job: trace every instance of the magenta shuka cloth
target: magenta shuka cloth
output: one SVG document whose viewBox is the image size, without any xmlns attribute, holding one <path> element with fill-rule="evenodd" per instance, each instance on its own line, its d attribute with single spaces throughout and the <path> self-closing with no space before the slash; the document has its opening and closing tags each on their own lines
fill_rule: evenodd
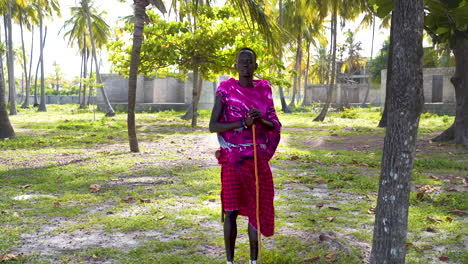
<svg viewBox="0 0 468 264">
<path fill-rule="evenodd" d="M 272 176 L 268 161 L 272 158 L 279 143 L 281 125 L 275 112 L 271 87 L 267 81 L 261 80 L 254 80 L 254 88 L 241 87 L 236 80 L 232 78 L 221 83 L 217 90 L 216 95 L 221 97 L 223 107 L 219 122 L 224 123 L 238 122 L 246 117 L 251 108 L 258 108 L 262 114 L 262 118 L 273 123 L 274 129 L 266 127 L 260 123 L 256 123 L 256 136 L 258 160 L 258 168 L 260 183 L 260 211 L 261 233 L 266 236 L 274 235 L 274 207 L 273 203 L 274 189 Z M 224 210 L 239 210 L 240 215 L 248 216 L 249 222 L 253 227 L 257 229 L 255 202 L 255 180 L 253 158 L 253 140 L 251 128 L 240 128 L 218 133 L 221 154 L 218 160 L 222 167 L 221 172 L 221 181 L 222 185 L 221 198 Z"/>
</svg>

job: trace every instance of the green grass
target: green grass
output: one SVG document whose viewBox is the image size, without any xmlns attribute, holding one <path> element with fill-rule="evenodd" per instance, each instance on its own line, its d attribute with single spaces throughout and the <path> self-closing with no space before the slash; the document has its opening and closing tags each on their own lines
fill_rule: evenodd
<svg viewBox="0 0 468 264">
<path fill-rule="evenodd" d="M 199 141 L 207 136 L 210 111 L 200 110 L 199 127 L 190 128 L 190 122 L 179 119 L 181 112 L 170 111 L 137 114 L 137 127 L 141 153 L 129 153 L 126 126 L 126 113 L 120 112 L 110 119 L 92 109 L 79 109 L 74 105 L 49 105 L 47 113 L 37 112 L 33 109 L 19 109 L 19 114 L 10 118 L 17 134 L 16 138 L 0 142 L 0 255 L 12 252 L 23 243 L 22 235 L 41 232 L 42 237 L 75 232 L 102 232 L 110 236 L 120 234 L 139 237 L 139 245 L 122 249 L 105 245 L 85 247 L 48 256 L 38 252 L 25 255 L 19 260 L 5 263 L 90 263 L 94 261 L 117 263 L 224 263 L 219 194 L 219 169 L 211 154 L 202 154 L 207 141 Z M 310 107 L 304 107 L 291 114 L 278 113 L 283 126 L 282 142 L 273 160 L 276 194 L 276 236 L 265 239 L 264 263 L 361 263 L 363 254 L 352 241 L 371 242 L 374 215 L 368 209 L 375 206 L 383 146 L 367 142 L 368 138 L 383 138 L 385 130 L 375 127 L 380 118 L 380 109 L 375 107 L 347 109 L 343 112 L 331 111 L 324 122 L 312 122 L 317 113 Z M 468 211 L 466 197 L 463 192 L 445 192 L 456 184 L 443 179 L 463 176 L 468 169 L 464 150 L 450 146 L 440 146 L 433 144 L 417 153 L 412 183 L 439 187 L 441 191 L 417 198 L 417 191 L 411 193 L 409 217 L 409 241 L 417 246 L 408 250 L 408 263 L 428 263 L 436 259 L 437 253 L 425 248 L 438 247 L 455 263 L 466 263 L 467 256 L 463 249 L 463 238 L 459 233 L 466 228 L 466 221 L 461 217 L 448 212 L 453 209 Z M 453 122 L 453 117 L 422 114 L 418 138 L 428 138 L 432 133 L 443 130 Z M 239 237 L 235 259 L 248 261 L 248 243 L 246 239 L 244 220 L 239 220 Z M 338 252 L 326 242 L 318 242 L 318 233 L 338 234 L 333 239 L 343 247 Z M 30 200 L 13 200 L 20 195 L 37 195 Z M 428 225 L 436 229 L 436 236 L 427 236 Z M 100 184 L 99 192 L 90 192 L 90 184 Z M 49 233 L 42 233 L 47 224 L 52 228 Z M 435 223 L 428 221 L 429 217 L 443 220 Z M 355 150 L 351 147 L 371 146 Z M 311 140 L 321 143 L 317 145 L 310 144 Z M 445 235 L 435 240 L 439 234 Z"/>
</svg>

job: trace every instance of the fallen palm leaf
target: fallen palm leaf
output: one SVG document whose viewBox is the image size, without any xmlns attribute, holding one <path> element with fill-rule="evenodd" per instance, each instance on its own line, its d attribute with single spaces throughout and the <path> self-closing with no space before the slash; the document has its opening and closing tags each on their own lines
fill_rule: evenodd
<svg viewBox="0 0 468 264">
<path fill-rule="evenodd" d="M 13 216 L 17 217 L 21 217 L 25 215 L 24 214 L 23 212 L 13 212 Z"/>
<path fill-rule="evenodd" d="M 14 260 L 19 260 L 17 259 L 21 258 L 22 254 L 10 253 L 9 254 L 1 255 L 0 256 L 0 262 Z"/>
<path fill-rule="evenodd" d="M 453 210 L 449 210 L 448 212 L 456 215 L 463 216 L 467 213 L 466 212 L 456 209 L 451 209 Z"/>
<path fill-rule="evenodd" d="M 146 199 L 142 198 L 141 200 L 140 198 L 140 202 L 143 203 L 150 203 L 150 199 Z"/>
<path fill-rule="evenodd" d="M 89 187 L 90 192 L 94 192 L 92 193 L 99 192 L 101 189 L 101 185 L 99 184 L 91 184 Z"/>
<path fill-rule="evenodd" d="M 129 203 L 133 203 L 134 202 L 134 198 L 133 197 L 129 197 L 121 200 L 123 201 L 121 202 Z"/>
</svg>

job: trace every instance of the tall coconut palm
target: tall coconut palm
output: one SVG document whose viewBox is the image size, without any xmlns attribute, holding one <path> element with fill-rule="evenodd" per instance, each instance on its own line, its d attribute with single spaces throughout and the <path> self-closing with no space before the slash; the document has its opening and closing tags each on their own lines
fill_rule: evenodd
<svg viewBox="0 0 468 264">
<path fill-rule="evenodd" d="M 336 78 L 336 38 L 338 29 L 337 26 L 337 21 L 340 16 L 343 20 L 356 18 L 360 13 L 367 10 L 368 6 L 367 1 L 363 0 L 335 0 L 331 1 L 325 0 L 314 0 L 318 6 L 320 16 L 325 17 L 331 9 L 332 20 L 331 18 L 331 50 L 330 48 L 331 54 L 331 71 L 329 83 L 329 87 L 327 93 L 327 99 L 322 110 L 318 116 L 313 121 L 323 121 L 326 115 L 331 104 L 335 88 Z"/>
<path fill-rule="evenodd" d="M 147 15 L 145 11 L 147 6 L 150 4 L 154 5 L 163 13 L 167 12 L 162 0 L 134 0 L 134 25 L 133 42 L 130 65 L 128 100 L 128 112 L 127 121 L 128 131 L 130 150 L 133 152 L 139 152 L 138 140 L 136 135 L 135 118 L 136 92 L 138 69 L 140 62 L 140 53 L 143 40 L 144 21 Z"/>
<path fill-rule="evenodd" d="M 45 92 L 44 65 L 44 49 L 45 41 L 41 41 L 44 39 L 44 28 L 43 30 L 44 24 L 44 17 L 52 16 L 55 14 L 60 15 L 60 8 L 59 4 L 57 0 L 35 0 L 34 5 L 33 5 L 36 9 L 38 13 L 39 18 L 40 44 L 40 64 L 41 76 L 40 80 L 41 84 L 41 98 L 38 110 L 43 112 L 47 111 L 46 107 Z"/>
<path fill-rule="evenodd" d="M 38 19 L 36 11 L 32 5 L 28 5 L 27 7 L 23 7 L 17 4 L 13 5 L 13 11 L 12 13 L 14 22 L 20 26 L 21 50 L 22 58 L 21 62 L 26 82 L 25 92 L 25 96 L 24 101 L 21 107 L 25 108 L 29 107 L 29 101 L 31 78 L 32 74 L 31 73 L 33 53 L 34 37 L 34 25 L 38 23 Z M 26 49 L 24 42 L 24 28 L 31 32 L 31 38 L 32 38 L 29 57 L 29 61 L 27 58 Z M 29 62 L 29 71 L 27 65 Z"/>
<path fill-rule="evenodd" d="M 87 20 L 87 25 L 92 47 L 92 57 L 94 61 L 97 80 L 98 84 L 102 84 L 102 81 L 99 69 L 99 64 L 97 59 L 96 50 L 96 41 L 94 37 L 94 31 L 93 33 L 92 23 L 89 5 L 87 0 L 82 0 L 82 4 L 84 8 L 86 14 Z M 100 90 L 102 95 L 104 104 L 106 111 L 106 116 L 113 116 L 116 114 L 115 113 L 110 103 L 105 90 L 103 86 L 100 86 Z"/>
<path fill-rule="evenodd" d="M 83 89 L 83 96 L 81 101 L 80 99 L 80 108 L 87 106 L 86 97 L 86 91 L 87 85 L 82 82 L 81 80 L 87 76 L 87 63 L 92 46 L 88 24 L 88 17 L 86 12 L 85 1 L 81 1 L 79 6 L 71 7 L 71 15 L 70 19 L 66 20 L 61 30 L 67 30 L 64 34 L 64 38 L 68 38 L 68 45 L 72 47 L 76 45 L 78 48 L 82 57 L 82 64 L 80 68 L 80 91 Z M 104 12 L 99 12 L 90 4 L 89 9 L 91 20 L 91 26 L 96 48 L 101 49 L 108 41 L 110 33 L 110 28 L 103 18 Z"/>
<path fill-rule="evenodd" d="M 290 113 L 292 112 L 288 105 L 287 104 L 284 95 L 283 87 L 281 86 L 279 86 L 279 91 L 281 106 L 284 113 Z M 282 0 L 279 0 L 279 19 L 278 17 L 279 27 L 282 28 L 283 28 L 283 4 Z M 279 51 L 279 59 L 282 60 L 282 56 L 283 52 L 281 47 Z M 281 69 L 278 69 L 278 73 L 281 73 Z"/>
<path fill-rule="evenodd" d="M 17 115 L 16 102 L 16 88 L 15 84 L 14 65 L 13 39 L 12 26 L 12 5 L 15 4 L 11 1 L 6 1 L 5 18 L 5 28 L 7 32 L 6 36 L 7 44 L 7 59 L 8 77 L 9 95 L 10 111 L 10 115 Z M 25 4 L 22 1 L 21 4 Z"/>
</svg>

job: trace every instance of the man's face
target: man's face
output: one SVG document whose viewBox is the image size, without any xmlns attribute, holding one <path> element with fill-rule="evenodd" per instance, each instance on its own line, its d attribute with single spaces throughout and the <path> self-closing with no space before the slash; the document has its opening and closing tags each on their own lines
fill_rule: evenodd
<svg viewBox="0 0 468 264">
<path fill-rule="evenodd" d="M 253 53 L 248 51 L 242 51 L 238 54 L 237 58 L 236 69 L 241 77 L 249 77 L 253 76 L 253 73 L 257 67 Z"/>
</svg>

